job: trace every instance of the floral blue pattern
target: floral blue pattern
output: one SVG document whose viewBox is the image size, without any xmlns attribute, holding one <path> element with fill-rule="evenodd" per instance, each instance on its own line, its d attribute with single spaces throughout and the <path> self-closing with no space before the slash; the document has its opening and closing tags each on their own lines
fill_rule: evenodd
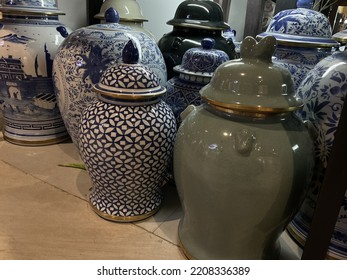
<svg viewBox="0 0 347 280">
<path fill-rule="evenodd" d="M 166 66 L 162 55 L 155 41 L 143 32 L 133 30 L 129 27 L 115 23 L 106 23 L 78 29 L 69 35 L 60 48 L 54 60 L 53 67 L 53 74 L 55 86 L 55 90 L 60 111 L 66 127 L 74 143 L 78 146 L 78 126 L 82 112 L 89 103 L 97 97 L 92 88 L 100 79 L 102 74 L 110 65 L 120 63 L 122 51 L 129 39 L 132 39 L 137 46 L 140 52 L 140 58 L 139 63 L 149 67 L 158 77 L 163 86 L 166 82 Z"/>
<path fill-rule="evenodd" d="M 313 214 L 317 201 L 317 197 L 323 181 L 325 170 L 327 166 L 335 135 L 343 105 L 345 101 L 347 93 L 347 52 L 337 52 L 321 61 L 308 73 L 306 78 L 302 82 L 297 92 L 297 97 L 301 99 L 304 103 L 303 109 L 297 112 L 302 119 L 311 122 L 316 131 L 317 136 L 314 142 L 316 162 L 313 178 L 309 187 L 307 195 L 301 208 L 289 226 L 290 231 L 294 231 L 296 236 L 299 236 L 301 240 L 305 240 L 312 220 Z M 335 227 L 334 232 L 329 248 L 328 255 L 334 258 L 347 258 L 347 208 L 346 206 L 347 194 L 346 192 Z"/>
</svg>

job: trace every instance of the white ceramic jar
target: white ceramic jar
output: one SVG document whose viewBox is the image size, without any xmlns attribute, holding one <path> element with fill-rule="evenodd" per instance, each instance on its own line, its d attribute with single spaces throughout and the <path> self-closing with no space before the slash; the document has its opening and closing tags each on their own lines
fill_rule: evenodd
<svg viewBox="0 0 347 280">
<path fill-rule="evenodd" d="M 91 102 L 83 112 L 79 126 L 79 147 L 80 153 L 93 182 L 93 189 L 89 197 L 92 208 L 99 216 L 113 221 L 124 222 L 138 221 L 153 215 L 158 211 L 162 201 L 162 188 L 168 165 L 172 157 L 174 141 L 176 133 L 176 124 L 174 116 L 169 106 L 159 98 L 165 91 L 164 87 L 160 85 L 158 77 L 147 67 L 138 63 L 138 50 L 131 40 L 124 46 L 123 57 L 123 62 L 109 67 L 103 74 L 100 82 L 95 85 L 95 90 L 98 94 L 98 98 Z"/>
<path fill-rule="evenodd" d="M 317 203 L 320 190 L 323 184 L 324 177 L 335 138 L 335 133 L 338 126 L 343 106 L 344 106 L 347 94 L 347 50 L 340 52 L 336 52 L 322 60 L 309 72 L 298 88 L 297 94 L 304 104 L 303 108 L 299 111 L 301 118 L 312 123 L 316 130 L 317 135 L 314 140 L 315 156 L 315 161 L 314 174 L 312 180 L 308 186 L 308 190 L 303 203 L 298 212 L 287 228 L 291 236 L 300 246 L 304 247 L 308 235 L 310 231 L 310 227 L 314 214 Z M 326 257 L 330 259 L 347 259 L 347 192 L 346 192 L 338 214 Z M 332 191 L 335 186 L 331 186 Z"/>
<path fill-rule="evenodd" d="M 166 66 L 162 55 L 155 41 L 143 32 L 134 30 L 127 26 L 119 24 L 119 14 L 111 8 L 106 11 L 106 17 L 107 23 L 103 24 L 97 24 L 82 28 L 76 30 L 69 35 L 61 46 L 54 60 L 53 67 L 53 74 L 55 87 L 59 108 L 66 127 L 74 143 L 78 146 L 78 127 L 82 112 L 88 104 L 96 98 L 96 94 L 92 89 L 93 85 L 99 82 L 102 74 L 110 65 L 121 61 L 123 48 L 130 38 L 136 45 L 139 51 L 139 63 L 149 67 L 158 77 L 160 84 L 164 86 L 167 80 Z"/>
<path fill-rule="evenodd" d="M 0 24 L 0 102 L 3 113 L 4 122 L 3 126 L 4 138 L 9 142 L 20 145 L 45 145 L 57 143 L 66 140 L 69 136 L 60 113 L 54 91 L 52 77 L 52 64 L 58 48 L 64 39 L 56 29 L 63 28 L 68 31 L 70 29 L 58 21 L 58 16 L 64 13 L 57 9 L 56 1 L 0 1 L 0 9 L 2 16 Z"/>
</svg>

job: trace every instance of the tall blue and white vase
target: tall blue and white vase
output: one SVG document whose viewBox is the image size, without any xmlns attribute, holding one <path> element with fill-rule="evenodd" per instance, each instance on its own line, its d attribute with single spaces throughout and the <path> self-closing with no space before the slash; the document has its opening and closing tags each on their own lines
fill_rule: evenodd
<svg viewBox="0 0 347 280">
<path fill-rule="evenodd" d="M 339 43 L 332 39 L 332 32 L 329 20 L 325 15 L 317 11 L 305 8 L 301 8 L 299 4 L 298 9 L 290 9 L 284 10 L 276 14 L 265 32 L 257 35 L 257 40 L 265 37 L 271 35 L 277 39 L 278 45 L 275 51 L 273 61 L 275 64 L 285 67 L 291 74 L 294 81 L 295 90 L 297 90 L 301 82 L 306 76 L 309 71 L 320 61 L 331 54 L 339 47 Z"/>
<path fill-rule="evenodd" d="M 159 78 L 150 68 L 138 63 L 138 51 L 135 44 L 130 40 L 123 49 L 123 62 L 109 67 L 103 74 L 100 81 L 94 87 L 97 98 L 90 103 L 81 114 L 81 120 L 79 124 L 79 148 L 81 157 L 92 180 L 93 188 L 89 197 L 92 208 L 97 214 L 106 219 L 121 222 L 129 222 L 141 220 L 153 215 L 158 211 L 162 201 L 162 189 L 168 165 L 172 157 L 174 143 L 176 132 L 176 123 L 171 108 L 159 98 L 165 91 L 165 87 L 161 86 Z"/>
<path fill-rule="evenodd" d="M 182 59 L 182 63 L 173 68 L 179 75 L 174 77 L 167 81 L 166 86 L 167 91 L 162 97 L 165 102 L 170 106 L 174 113 L 178 127 L 181 122 L 181 118 L 180 114 L 190 105 L 199 105 L 203 103 L 199 92 L 201 88 L 210 82 L 212 76 L 219 65 L 229 60 L 229 56 L 224 51 L 220 50 L 214 49 L 215 40 L 211 38 L 204 38 L 201 42 L 201 47 L 197 48 L 192 48 L 186 51 Z"/>
<path fill-rule="evenodd" d="M 143 32 L 128 27 L 119 23 L 120 18 L 118 12 L 112 8 L 108 8 L 105 13 L 105 17 L 106 23 L 93 25 L 81 28 L 76 30 L 69 35 L 59 49 L 53 63 L 53 77 L 58 105 L 64 122 L 73 142 L 78 146 L 78 126 L 81 118 L 82 112 L 89 103 L 96 99 L 96 94 L 92 89 L 95 84 L 99 82 L 102 74 L 112 63 L 121 62 L 122 55 L 122 51 L 126 43 L 131 39 L 137 47 L 139 51 L 139 63 L 149 67 L 157 76 L 161 85 L 164 86 L 167 80 L 166 66 L 161 52 L 154 39 Z"/>
<path fill-rule="evenodd" d="M 52 68 L 53 60 L 58 48 L 64 39 L 56 29 L 70 30 L 66 26 L 58 21 L 58 16 L 63 14 L 57 7 L 56 1 L 1 1 L 0 8 L 2 15 L 0 23 L 0 104 L 3 115 L 3 128 L 4 138 L 8 141 L 15 144 L 32 146 L 54 144 L 70 138 L 66 129 L 58 107 L 52 80 Z"/>
<path fill-rule="evenodd" d="M 299 112 L 303 120 L 312 122 L 317 132 L 317 136 L 314 142 L 315 152 L 315 165 L 313 178 L 309 186 L 307 194 L 301 207 L 287 228 L 292 238 L 302 246 L 305 244 L 316 205 L 318 196 L 322 185 L 330 154 L 334 140 L 334 135 L 340 119 L 341 111 L 346 99 L 347 91 L 347 51 L 342 52 L 337 52 L 321 61 L 310 71 L 302 82 L 297 92 L 297 96 L 303 101 L 304 107 Z M 338 259 L 347 259 L 347 193 L 346 193 L 339 212 L 327 254 L 327 258 Z"/>
</svg>

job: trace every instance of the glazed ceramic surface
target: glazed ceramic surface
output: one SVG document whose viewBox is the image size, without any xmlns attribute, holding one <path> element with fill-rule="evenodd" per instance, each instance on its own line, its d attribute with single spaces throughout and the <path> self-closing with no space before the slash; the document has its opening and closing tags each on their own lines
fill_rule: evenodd
<svg viewBox="0 0 347 280">
<path fill-rule="evenodd" d="M 271 63 L 271 56 L 276 44 L 274 37 L 264 39 L 257 44 L 253 38 L 247 37 L 243 42 L 241 48 L 241 58 L 224 63 L 218 67 L 210 83 L 201 89 L 202 98 L 208 103 L 195 107 L 189 106 L 183 114 L 186 115 L 178 131 L 174 151 L 174 169 L 175 181 L 183 209 L 183 216 L 180 222 L 178 232 L 182 248 L 189 258 L 198 259 L 275 259 L 279 251 L 277 239 L 299 206 L 303 196 L 304 189 L 310 178 L 313 163 L 312 142 L 304 123 L 293 113 L 302 104 L 294 98 L 294 89 L 290 74 L 287 70 Z"/>
<path fill-rule="evenodd" d="M 104 73 L 100 82 L 95 86 L 95 90 L 99 93 L 98 98 L 90 103 L 83 113 L 80 124 L 79 144 L 80 154 L 93 181 L 93 189 L 90 195 L 90 202 L 95 212 L 106 219 L 123 222 L 140 220 L 151 216 L 159 209 L 162 199 L 161 189 L 169 161 L 172 157 L 173 147 L 176 131 L 176 125 L 174 116 L 169 106 L 158 97 L 165 92 L 165 88 L 160 86 L 158 77 L 147 67 L 137 63 L 137 59 L 131 60 L 124 59 L 124 63 L 109 67 Z M 129 49 L 128 44 L 123 50 L 125 51 Z"/>
<path fill-rule="evenodd" d="M 46 13 L 55 14 L 65 14 L 58 10 L 57 0 L 1 0 L 0 3 L 0 9 L 5 12 L 8 13 L 26 13 L 30 10 L 30 13 L 43 13 L 48 14 Z"/>
<path fill-rule="evenodd" d="M 119 13 L 120 17 L 120 23 L 130 27 L 135 30 L 143 32 L 150 36 L 152 38 L 156 40 L 155 37 L 148 29 L 144 28 L 143 23 L 147 21 L 142 14 L 142 10 L 140 6 L 136 0 L 105 0 L 100 8 L 100 12 L 93 17 L 101 20 L 100 23 L 105 23 L 105 17 L 104 15 L 107 9 L 114 8 Z"/>
<path fill-rule="evenodd" d="M 175 66 L 174 71 L 178 72 L 179 76 L 174 77 L 169 80 L 166 85 L 167 90 L 162 99 L 170 106 L 174 113 L 177 125 L 180 125 L 181 121 L 180 113 L 189 105 L 200 105 L 202 102 L 199 92 L 200 89 L 209 82 L 213 74 L 217 67 L 230 59 L 224 51 L 213 49 L 215 42 L 212 38 L 206 38 L 202 40 L 200 48 L 192 48 L 186 51 L 182 59 L 182 64 Z"/>
<path fill-rule="evenodd" d="M 185 0 L 177 7 L 174 18 L 168 21 L 166 24 L 173 25 L 173 30 L 159 38 L 158 45 L 163 54 L 167 68 L 169 79 L 177 75 L 173 70 L 173 67 L 181 64 L 184 53 L 191 48 L 200 47 L 201 40 L 208 37 L 215 40 L 215 48 L 223 51 L 227 53 L 230 60 L 236 57 L 234 42 L 231 38 L 227 39 L 223 36 L 223 31 L 231 28 L 229 25 L 223 21 L 223 12 L 220 6 L 216 2 L 204 0 L 200 1 L 196 0 Z"/>
<path fill-rule="evenodd" d="M 301 84 L 297 93 L 304 103 L 303 109 L 299 111 L 302 118 L 311 122 L 314 126 L 317 132 L 317 136 L 314 143 L 315 147 L 315 163 L 314 175 L 309 187 L 308 193 L 300 210 L 291 223 L 288 228 L 294 239 L 303 246 L 307 237 L 317 201 L 318 194 L 323 182 L 324 175 L 334 140 L 334 136 L 339 120 L 342 108 L 346 99 L 347 89 L 347 51 L 343 52 L 338 52 L 324 59 L 312 70 L 308 74 Z M 337 220 L 327 255 L 328 258 L 347 259 L 347 194 L 346 192 Z"/>
<path fill-rule="evenodd" d="M 16 9 L 3 9 L 4 3 L 0 8 L 3 13 L 3 17 L 0 21 L 0 54 L 1 58 L 0 95 L 0 102 L 4 116 L 4 138 L 10 142 L 21 145 L 43 145 L 57 143 L 70 138 L 66 129 L 58 107 L 52 80 L 52 64 L 58 48 L 64 39 L 56 29 L 61 28 L 69 30 L 66 26 L 59 22 L 57 15 L 46 15 L 46 11 L 32 11 L 30 7 L 25 7 L 24 3 L 35 6 L 32 0 L 18 3 L 20 8 L 27 8 L 20 12 L 20 16 L 16 14 Z M 45 1 L 48 8 L 53 1 Z"/>
<path fill-rule="evenodd" d="M 295 89 L 297 89 L 301 82 L 312 68 L 321 60 L 329 55 L 339 46 L 338 42 L 332 39 L 331 28 L 328 18 L 321 13 L 310 9 L 301 8 L 291 9 L 282 11 L 276 14 L 265 32 L 258 35 L 259 39 L 269 35 L 276 37 L 278 42 L 278 46 L 274 54 L 274 63 L 282 66 L 289 70 L 293 77 L 294 81 Z"/>
<path fill-rule="evenodd" d="M 61 46 L 54 60 L 53 67 L 53 75 L 58 104 L 66 127 L 74 143 L 77 145 L 78 133 L 78 126 L 83 109 L 93 100 L 97 97 L 92 88 L 93 85 L 99 82 L 102 72 L 106 70 L 109 65 L 121 62 L 122 50 L 126 43 L 131 38 L 138 48 L 140 53 L 139 63 L 149 67 L 159 78 L 160 84 L 164 86 L 167 80 L 167 75 L 165 63 L 162 54 L 154 40 L 144 33 L 134 30 L 127 26 L 118 23 L 116 17 L 113 24 L 110 18 L 106 24 L 98 24 L 78 29 L 70 34 Z"/>
</svg>

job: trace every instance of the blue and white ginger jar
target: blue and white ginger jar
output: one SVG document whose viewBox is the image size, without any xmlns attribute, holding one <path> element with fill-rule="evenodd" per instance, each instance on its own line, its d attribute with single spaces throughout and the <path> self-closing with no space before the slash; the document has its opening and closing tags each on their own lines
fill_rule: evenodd
<svg viewBox="0 0 347 280">
<path fill-rule="evenodd" d="M 276 14 L 265 32 L 257 35 L 258 40 L 270 34 L 277 39 L 278 45 L 275 51 L 273 61 L 274 63 L 282 66 L 290 71 L 294 81 L 294 85 L 296 90 L 309 71 L 322 59 L 332 54 L 335 49 L 339 46 L 338 42 L 332 39 L 332 33 L 329 19 L 323 14 L 314 10 L 302 8 L 284 10 Z"/>
<path fill-rule="evenodd" d="M 172 68 L 180 74 L 172 78 L 166 83 L 167 92 L 163 96 L 163 100 L 170 106 L 174 113 L 176 120 L 178 126 L 181 122 L 181 118 L 180 114 L 184 111 L 187 106 L 191 105 L 200 105 L 202 102 L 199 92 L 202 87 L 210 82 L 212 76 L 219 65 L 229 60 L 229 56 L 224 51 L 220 50 L 214 49 L 215 40 L 211 38 L 206 38 L 201 41 L 201 48 L 192 48 L 186 51 L 182 59 L 182 63 Z"/>
<path fill-rule="evenodd" d="M 64 13 L 57 9 L 56 1 L 14 1 L 0 1 L 0 11 L 2 15 L 0 22 L 0 106 L 3 116 L 3 128 L 4 138 L 8 141 L 15 144 L 32 146 L 54 144 L 70 139 L 58 107 L 53 85 L 52 74 L 52 64 L 58 48 L 64 39 L 56 29 L 62 29 L 69 31 L 68 27 L 58 21 L 58 16 Z"/>
<path fill-rule="evenodd" d="M 162 188 L 169 162 L 172 157 L 176 128 L 175 118 L 170 108 L 160 97 L 166 90 L 160 85 L 160 81 L 156 74 L 148 67 L 138 63 L 138 55 L 136 45 L 130 40 L 123 50 L 123 63 L 110 66 L 103 74 L 100 82 L 95 85 L 94 89 L 98 97 L 89 103 L 81 115 L 81 120 L 79 124 L 79 150 L 93 183 L 93 189 L 89 196 L 91 205 L 94 211 L 102 217 L 113 221 L 128 222 L 145 219 L 158 211 L 162 201 Z"/>
<path fill-rule="evenodd" d="M 133 29 L 125 25 L 119 24 L 119 15 L 114 9 L 110 8 L 106 12 L 105 18 L 107 23 L 103 24 L 97 24 L 78 29 L 69 35 L 61 46 L 54 60 L 53 67 L 53 74 L 56 94 L 60 111 L 66 127 L 74 143 L 78 146 L 78 127 L 83 109 L 92 101 L 96 99 L 96 94 L 92 89 L 95 84 L 99 82 L 102 74 L 110 65 L 121 61 L 122 55 L 122 50 L 130 38 L 137 47 L 139 51 L 139 63 L 149 67 L 157 76 L 161 85 L 164 86 L 167 80 L 166 66 L 162 54 L 154 40 L 144 33 Z"/>
<path fill-rule="evenodd" d="M 334 140 L 334 135 L 336 131 L 343 106 L 345 102 L 347 93 L 347 51 L 342 52 L 337 52 L 321 61 L 310 71 L 302 82 L 297 92 L 297 96 L 303 101 L 304 107 L 299 112 L 303 120 L 312 122 L 317 132 L 317 136 L 314 142 L 315 152 L 315 165 L 313 178 L 309 186 L 307 194 L 303 203 L 299 211 L 289 225 L 288 230 L 295 241 L 304 247 L 317 202 L 318 195 L 322 185 L 329 158 Z M 327 258 L 338 259 L 347 259 L 347 193 L 346 191 L 336 222 L 334 230 L 327 253 Z"/>
</svg>

